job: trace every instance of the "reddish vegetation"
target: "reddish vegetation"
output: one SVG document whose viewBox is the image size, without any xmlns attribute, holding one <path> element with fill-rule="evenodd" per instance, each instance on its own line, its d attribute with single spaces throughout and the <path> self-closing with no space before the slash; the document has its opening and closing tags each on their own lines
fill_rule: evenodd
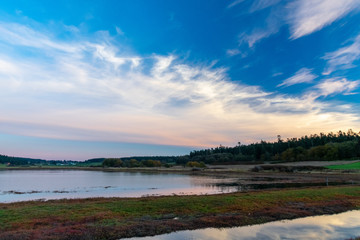
<svg viewBox="0 0 360 240">
<path fill-rule="evenodd" d="M 101 199 L 91 199 L 57 200 L 45 202 L 26 202 L 7 204 L 0 204 L 0 221 L 2 222 L 0 239 L 116 239 L 128 237 L 152 235 L 187 229 L 195 229 L 207 227 L 227 227 L 247 225 L 282 219 L 289 219 L 313 215 L 338 213 L 343 211 L 360 208 L 360 188 L 356 186 L 346 187 L 321 187 L 293 190 L 257 191 L 251 192 L 204 196 L 188 196 L 154 197 L 136 199 L 132 198 L 126 199 L 117 198 Z"/>
</svg>

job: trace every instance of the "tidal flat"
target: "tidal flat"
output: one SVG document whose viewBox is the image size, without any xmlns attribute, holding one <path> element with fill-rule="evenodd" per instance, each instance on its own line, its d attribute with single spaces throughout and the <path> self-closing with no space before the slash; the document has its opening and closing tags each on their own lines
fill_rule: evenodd
<svg viewBox="0 0 360 240">
<path fill-rule="evenodd" d="M 69 199 L 7 203 L 0 204 L 0 239 L 114 239 L 156 235 L 181 230 L 213 227 L 217 228 L 250 225 L 285 219 L 291 219 L 309 216 L 338 213 L 350 210 L 360 209 L 360 188 L 357 184 L 348 186 L 340 186 L 310 187 L 293 189 L 255 190 L 223 194 L 191 196 L 164 196 L 136 198 L 103 198 Z"/>
</svg>

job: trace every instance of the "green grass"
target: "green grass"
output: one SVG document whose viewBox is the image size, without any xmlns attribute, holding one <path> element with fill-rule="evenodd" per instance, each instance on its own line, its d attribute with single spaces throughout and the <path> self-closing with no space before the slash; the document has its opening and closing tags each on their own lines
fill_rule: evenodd
<svg viewBox="0 0 360 240">
<path fill-rule="evenodd" d="M 355 162 L 355 163 L 339 165 L 335 165 L 327 166 L 327 168 L 337 170 L 359 170 L 360 168 L 360 162 Z"/>
</svg>

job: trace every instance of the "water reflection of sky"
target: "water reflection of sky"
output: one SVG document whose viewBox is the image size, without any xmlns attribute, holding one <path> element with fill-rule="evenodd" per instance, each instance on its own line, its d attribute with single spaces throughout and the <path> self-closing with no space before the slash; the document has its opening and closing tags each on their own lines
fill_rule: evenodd
<svg viewBox="0 0 360 240">
<path fill-rule="evenodd" d="M 360 236 L 360 211 L 351 211 L 339 214 L 310 217 L 292 220 L 278 221 L 259 225 L 231 228 L 224 228 L 220 229 L 212 228 L 188 231 L 181 231 L 173 233 L 151 237 L 139 238 L 132 238 L 132 240 L 181 240 L 185 239 L 202 240 L 278 240 L 282 239 L 305 240 L 344 240 Z"/>
<path fill-rule="evenodd" d="M 227 179 L 221 179 L 209 177 L 184 175 L 185 174 L 159 173 L 160 174 L 144 173 L 114 172 L 92 171 L 64 170 L 8 170 L 4 171 L 0 171 L 0 202 L 10 202 L 41 199 L 75 198 L 98 197 L 138 197 L 152 195 L 170 195 L 207 194 L 224 193 L 238 190 L 233 187 L 217 187 L 215 183 L 230 181 Z"/>
</svg>

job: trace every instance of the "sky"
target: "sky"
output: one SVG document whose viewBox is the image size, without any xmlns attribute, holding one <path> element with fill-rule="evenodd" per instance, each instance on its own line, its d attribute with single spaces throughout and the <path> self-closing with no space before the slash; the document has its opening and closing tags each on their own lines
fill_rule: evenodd
<svg viewBox="0 0 360 240">
<path fill-rule="evenodd" d="M 239 142 L 246 144 L 262 140 L 273 141 L 280 135 L 283 139 L 313 134 L 352 130 L 356 132 L 360 131 L 360 67 L 360 1 L 356 0 L 181 0 L 124 0 L 120 1 L 80 0 L 37 1 L 1 0 L 0 8 L 0 154 L 47 159 L 85 160 L 91 158 L 154 155 L 183 155 L 192 150 L 220 146 L 235 146 Z"/>
</svg>

